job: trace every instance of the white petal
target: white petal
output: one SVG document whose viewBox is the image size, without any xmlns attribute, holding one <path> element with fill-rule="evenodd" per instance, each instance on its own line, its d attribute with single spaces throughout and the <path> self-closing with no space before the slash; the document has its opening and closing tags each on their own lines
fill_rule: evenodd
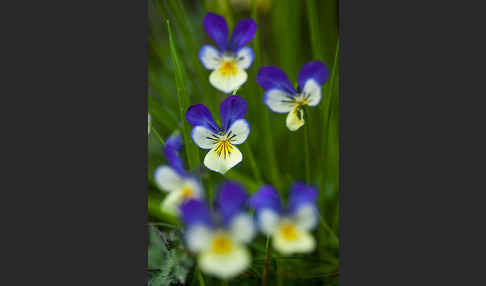
<svg viewBox="0 0 486 286">
<path fill-rule="evenodd" d="M 186 200 L 192 198 L 202 198 L 203 193 L 201 189 L 200 185 L 196 180 L 191 178 L 181 179 L 181 182 L 178 188 L 173 190 L 168 194 L 161 204 L 161 210 L 172 215 L 177 216 L 179 215 L 179 208 L 182 203 Z"/>
<path fill-rule="evenodd" d="M 248 76 L 247 75 L 246 71 L 236 66 L 236 70 L 234 74 L 228 75 L 223 73 L 221 68 L 213 71 L 210 75 L 209 80 L 212 85 L 219 90 L 225 93 L 230 93 L 241 86 L 242 84 L 246 82 Z"/>
<path fill-rule="evenodd" d="M 315 106 L 318 105 L 321 99 L 321 87 L 315 80 L 311 79 L 310 79 L 306 81 L 306 82 L 303 89 L 303 93 L 306 98 L 307 102 L 307 105 L 311 106 Z"/>
<path fill-rule="evenodd" d="M 213 171 L 218 172 L 222 174 L 226 173 L 227 171 L 242 161 L 242 154 L 236 146 L 231 146 L 231 152 L 226 155 L 222 154 L 218 155 L 217 149 L 217 145 L 207 153 L 204 159 L 204 165 L 209 169 Z"/>
<path fill-rule="evenodd" d="M 208 138 L 217 138 L 213 132 L 206 128 L 202 126 L 196 126 L 191 132 L 191 136 L 195 144 L 199 146 L 200 148 L 205 149 L 209 149 L 213 148 L 216 142 L 215 140 L 214 140 Z"/>
<path fill-rule="evenodd" d="M 159 188 L 161 189 L 169 192 L 177 190 L 181 188 L 183 183 L 183 181 L 181 177 L 174 170 L 168 166 L 159 166 L 154 172 L 154 179 Z"/>
<path fill-rule="evenodd" d="M 289 130 L 291 131 L 295 131 L 304 125 L 303 112 L 302 108 L 297 106 L 296 105 L 289 113 L 286 120 L 286 124 Z"/>
<path fill-rule="evenodd" d="M 182 203 L 184 199 L 183 193 L 180 191 L 173 191 L 168 194 L 162 202 L 160 206 L 162 211 L 169 214 L 176 216 L 180 215 L 179 214 L 179 208 Z"/>
<path fill-rule="evenodd" d="M 248 69 L 251 65 L 253 61 L 254 57 L 254 53 L 250 47 L 247 46 L 242 48 L 237 52 L 236 57 L 236 62 L 238 66 L 242 69 Z"/>
<path fill-rule="evenodd" d="M 307 231 L 312 229 L 317 225 L 318 221 L 318 213 L 316 208 L 311 204 L 307 204 L 300 207 L 299 208 L 296 212 L 294 216 L 294 218 L 296 222 L 297 227 L 298 227 L 303 230 Z"/>
<path fill-rule="evenodd" d="M 308 253 L 314 250 L 316 245 L 314 237 L 308 232 L 295 227 L 296 235 L 295 239 L 289 239 L 285 237 L 280 229 L 274 233 L 273 238 L 273 247 L 283 255 L 288 255 L 296 253 Z"/>
<path fill-rule="evenodd" d="M 279 214 L 274 211 L 270 209 L 263 209 L 259 215 L 258 216 L 258 220 L 259 226 L 262 232 L 266 235 L 270 235 L 274 233 L 276 231 L 280 218 Z"/>
<path fill-rule="evenodd" d="M 190 250 L 194 252 L 198 252 L 206 250 L 210 245 L 212 237 L 211 230 L 207 227 L 201 224 L 197 224 L 190 227 L 187 231 L 185 235 L 186 242 Z"/>
<path fill-rule="evenodd" d="M 210 250 L 202 252 L 198 260 L 199 266 L 201 270 L 207 273 L 212 274 L 220 278 L 224 279 L 228 279 L 233 277 L 241 273 L 250 265 L 251 259 L 250 255 L 247 249 L 242 246 L 237 244 L 233 244 L 233 249 L 229 253 L 225 254 L 219 254 L 214 252 Z"/>
<path fill-rule="evenodd" d="M 220 66 L 222 59 L 220 52 L 214 47 L 213 46 L 205 45 L 200 50 L 198 55 L 201 62 L 206 69 L 214 70 L 218 68 Z"/>
<path fill-rule="evenodd" d="M 273 112 L 280 113 L 287 113 L 289 112 L 295 107 L 296 103 L 292 102 L 291 101 L 289 97 L 293 97 L 290 94 L 283 91 L 279 89 L 271 89 L 266 92 L 264 96 L 264 102 L 268 108 L 269 107 Z"/>
<path fill-rule="evenodd" d="M 243 243 L 249 243 L 254 237 L 256 233 L 252 217 L 245 213 L 241 213 L 243 214 L 238 215 L 232 219 L 230 227 L 231 238 L 238 242 Z"/>
<path fill-rule="evenodd" d="M 230 136 L 235 135 L 231 140 L 231 143 L 236 145 L 241 144 L 246 141 L 247 137 L 248 137 L 250 132 L 250 128 L 248 122 L 244 119 L 238 119 L 231 125 L 227 133 L 231 132 Z"/>
</svg>

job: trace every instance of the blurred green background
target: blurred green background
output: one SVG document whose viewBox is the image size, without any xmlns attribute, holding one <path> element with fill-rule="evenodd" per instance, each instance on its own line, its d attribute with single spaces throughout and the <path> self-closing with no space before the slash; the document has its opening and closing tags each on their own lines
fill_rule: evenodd
<svg viewBox="0 0 486 286">
<path fill-rule="evenodd" d="M 148 270 L 151 285 L 221 285 L 221 281 L 206 275 L 200 276 L 194 265 L 194 259 L 183 249 L 177 220 L 162 213 L 159 206 L 165 194 L 158 190 L 152 180 L 153 168 L 166 163 L 162 152 L 163 140 L 176 130 L 183 132 L 186 151 L 182 154 L 189 168 L 200 175 L 205 189 L 211 199 L 219 183 L 226 178 L 241 182 L 251 194 L 264 183 L 273 184 L 284 198 L 294 180 L 303 180 L 318 187 L 321 222 L 314 232 L 317 240 L 317 250 L 312 254 L 283 257 L 272 251 L 269 258 L 268 275 L 264 280 L 262 276 L 265 259 L 265 240 L 260 235 L 250 246 L 253 256 L 252 266 L 247 272 L 229 281 L 228 285 L 261 285 L 265 279 L 268 285 L 337 285 L 339 274 L 339 86 L 338 4 L 336 0 L 307 1 L 289 0 L 218 0 L 198 1 L 148 0 L 148 106 L 153 128 L 148 141 L 149 212 L 150 236 Z M 188 106 L 192 104 L 203 103 L 210 109 L 215 119 L 219 121 L 219 105 L 226 95 L 213 88 L 208 81 L 210 71 L 204 69 L 196 55 L 203 44 L 215 45 L 204 29 L 202 23 L 206 12 L 213 12 L 225 16 L 230 31 L 239 20 L 252 17 L 257 23 L 258 27 L 255 37 L 249 44 L 255 52 L 255 59 L 248 71 L 248 80 L 236 93 L 245 99 L 248 105 L 247 119 L 251 127 L 250 137 L 240 148 L 243 154 L 243 161 L 223 176 L 202 167 L 201 163 L 207 151 L 198 149 L 189 137 L 191 127 L 183 117 Z M 285 125 L 286 114 L 279 114 L 269 111 L 262 101 L 264 90 L 255 82 L 259 67 L 271 65 L 278 66 L 288 75 L 291 82 L 296 83 L 298 73 L 303 64 L 312 60 L 322 60 L 329 69 L 331 76 L 322 89 L 322 100 L 317 108 L 307 108 L 308 115 L 304 126 L 295 132 L 290 132 Z M 306 171 L 306 149 L 309 157 L 310 171 Z"/>
</svg>

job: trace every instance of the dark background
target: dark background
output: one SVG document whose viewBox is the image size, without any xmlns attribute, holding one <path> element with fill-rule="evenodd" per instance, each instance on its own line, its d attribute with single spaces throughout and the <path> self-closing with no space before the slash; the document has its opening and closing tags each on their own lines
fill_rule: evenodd
<svg viewBox="0 0 486 286">
<path fill-rule="evenodd" d="M 471 5 L 478 2 L 408 1 L 404 2 L 374 1 L 349 2 L 340 1 L 341 67 L 341 247 L 340 285 L 484 285 L 484 200 L 480 197 L 484 191 L 484 114 L 482 100 L 484 93 L 484 20 L 482 7 Z M 80 3 L 17 3 L 17 7 L 5 9 L 4 57 L 3 106 L 4 131 L 3 222 L 3 285 L 32 285 L 48 283 L 52 285 L 143 285 L 146 278 L 146 168 L 146 102 L 147 8 L 145 2 L 87 1 Z"/>
</svg>

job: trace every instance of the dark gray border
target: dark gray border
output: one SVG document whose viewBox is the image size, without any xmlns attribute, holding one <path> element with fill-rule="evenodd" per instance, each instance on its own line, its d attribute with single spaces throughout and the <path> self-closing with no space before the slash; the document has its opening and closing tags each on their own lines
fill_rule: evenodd
<svg viewBox="0 0 486 286">
<path fill-rule="evenodd" d="M 12 141 L 12 146 L 3 148 L 12 158 L 2 177 L 2 210 L 4 221 L 2 228 L 4 269 L 0 285 L 144 285 L 146 280 L 147 246 L 147 42 L 147 3 L 143 1 L 77 1 L 79 2 L 20 3 L 17 10 L 10 7 L 3 9 L 12 19 L 4 19 L 9 25 L 2 39 L 3 47 L 11 46 L 11 50 L 2 52 L 11 62 L 10 68 L 4 60 L 2 66 L 10 70 L 5 75 L 2 86 L 10 85 L 12 89 L 2 93 L 4 99 L 16 101 L 7 108 L 13 113 L 3 120 L 14 132 L 10 134 L 3 129 L 2 142 Z M 16 196 L 10 203 L 5 196 Z M 3 164 L 8 159 L 2 155 Z M 12 211 L 5 212 L 9 205 Z"/>
<path fill-rule="evenodd" d="M 484 234 L 484 199 L 479 197 L 486 189 L 483 177 L 485 152 L 484 129 L 484 67 L 485 59 L 484 34 L 485 20 L 483 8 L 470 5 L 474 2 L 413 1 L 340 1 L 341 69 L 341 164 L 340 285 L 486 285 L 484 270 L 485 239 Z"/>
</svg>

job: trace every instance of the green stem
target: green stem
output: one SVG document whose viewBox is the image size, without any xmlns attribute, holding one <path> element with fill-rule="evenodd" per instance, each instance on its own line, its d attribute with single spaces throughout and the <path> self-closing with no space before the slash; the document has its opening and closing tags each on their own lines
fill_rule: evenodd
<svg viewBox="0 0 486 286">
<path fill-rule="evenodd" d="M 260 184 L 262 181 L 259 169 L 257 164 L 249 142 L 248 141 L 245 145 L 244 143 L 245 153 L 249 154 L 248 155 L 248 158 L 252 169 L 253 175 L 258 183 Z"/>
<path fill-rule="evenodd" d="M 198 275 L 199 285 L 201 286 L 205 286 L 205 282 L 202 274 L 200 270 L 198 269 L 197 268 Z"/>
<path fill-rule="evenodd" d="M 310 130 L 309 121 L 309 116 L 306 116 L 306 122 L 304 128 L 305 128 L 304 139 L 305 165 L 305 175 L 306 183 L 310 184 L 311 183 L 311 179 L 310 160 L 310 153 L 309 128 Z"/>
<path fill-rule="evenodd" d="M 265 255 L 265 259 L 263 272 L 262 277 L 262 286 L 266 286 L 267 284 L 267 280 L 269 264 L 269 244 L 270 238 L 268 235 L 266 238 Z"/>
</svg>

